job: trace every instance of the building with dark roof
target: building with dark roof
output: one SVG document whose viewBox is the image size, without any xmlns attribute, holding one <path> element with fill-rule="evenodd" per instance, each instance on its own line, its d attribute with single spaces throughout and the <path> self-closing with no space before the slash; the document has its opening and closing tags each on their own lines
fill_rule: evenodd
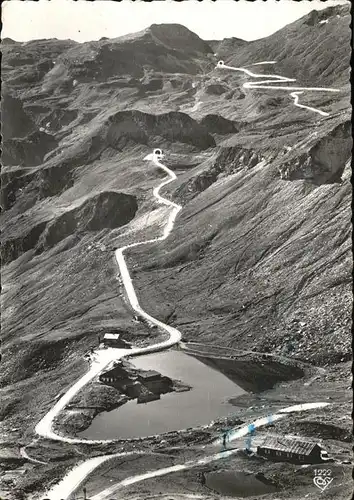
<svg viewBox="0 0 354 500">
<path fill-rule="evenodd" d="M 140 383 L 146 387 L 150 392 L 159 394 L 168 392 L 172 386 L 172 381 L 169 377 L 163 376 L 158 372 L 154 370 L 148 370 L 146 371 L 141 371 L 137 373 L 137 377 Z"/>
<path fill-rule="evenodd" d="M 268 436 L 257 448 L 257 453 L 258 455 L 273 461 L 288 461 L 294 463 L 312 463 L 314 464 L 323 462 L 322 455 L 322 448 L 318 443 L 314 442 L 278 436 Z"/>
<path fill-rule="evenodd" d="M 117 363 L 114 367 L 106 371 L 99 375 L 99 381 L 106 385 L 109 385 L 121 391 L 130 397 L 136 398 L 140 393 L 140 386 L 141 384 L 137 381 L 137 377 L 128 373 L 122 363 Z"/>
<path fill-rule="evenodd" d="M 133 372 L 127 371 L 126 367 L 120 362 L 115 365 L 111 368 L 99 375 L 99 381 L 104 384 L 109 385 L 123 392 L 130 397 L 134 398 L 139 397 L 146 387 L 147 392 L 159 395 L 170 391 L 173 385 L 173 383 L 171 379 L 154 370 L 140 371 L 134 370 Z M 145 396 L 142 395 L 141 400 L 142 402 Z M 150 400 L 154 400 L 152 394 Z"/>
<path fill-rule="evenodd" d="M 117 363 L 113 366 L 114 367 L 104 371 L 99 377 L 99 380 L 104 383 L 107 382 L 115 382 L 128 378 L 127 371 L 123 365 L 122 363 Z"/>
<path fill-rule="evenodd" d="M 138 377 L 141 381 L 147 381 L 158 380 L 162 377 L 160 373 L 154 370 L 145 370 L 147 371 L 143 371 L 139 372 Z"/>
<path fill-rule="evenodd" d="M 121 334 L 110 333 L 106 333 L 103 338 L 103 342 L 104 346 L 108 347 L 121 348 L 131 348 L 131 345 L 126 341 L 122 338 Z"/>
</svg>

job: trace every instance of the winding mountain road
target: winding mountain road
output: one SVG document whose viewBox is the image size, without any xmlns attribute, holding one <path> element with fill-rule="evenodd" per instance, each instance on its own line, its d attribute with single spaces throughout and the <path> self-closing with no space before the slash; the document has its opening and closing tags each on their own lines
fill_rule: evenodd
<svg viewBox="0 0 354 500">
<path fill-rule="evenodd" d="M 183 463 L 147 472 L 143 474 L 132 476 L 125 479 L 112 485 L 95 495 L 90 497 L 91 500 L 109 500 L 113 494 L 125 487 L 154 477 L 158 477 L 208 464 L 218 460 L 224 459 L 233 455 L 240 451 L 239 447 L 231 449 L 226 449 L 211 455 L 205 456 L 199 459 L 187 461 Z M 130 452 L 126 453 L 120 453 L 97 457 L 88 460 L 75 467 L 63 478 L 61 482 L 54 486 L 42 499 L 59 500 L 67 500 L 94 470 L 105 462 L 112 459 L 139 453 L 140 452 Z M 256 429 L 269 425 L 276 421 L 285 418 L 289 413 L 300 412 L 318 408 L 326 407 L 330 403 L 322 402 L 317 402 L 290 406 L 279 410 L 277 413 L 260 418 L 237 429 L 231 430 L 228 434 L 228 443 L 252 433 Z M 218 446 L 222 446 L 222 437 L 214 441 L 213 445 Z"/>
<path fill-rule="evenodd" d="M 35 430 L 38 435 L 49 439 L 71 443 L 80 443 L 93 444 L 113 441 L 109 440 L 101 441 L 62 437 L 53 430 L 53 424 L 54 420 L 76 394 L 95 377 L 111 366 L 116 361 L 126 356 L 135 356 L 169 348 L 179 342 L 182 334 L 176 329 L 161 322 L 144 311 L 140 306 L 124 256 L 124 252 L 128 249 L 165 240 L 172 231 L 176 217 L 182 207 L 162 197 L 159 193 L 160 189 L 176 179 L 176 175 L 159 161 L 164 157 L 160 149 L 155 151 L 143 159 L 152 162 L 167 173 L 168 178 L 152 191 L 158 202 L 172 208 L 162 236 L 148 240 L 124 246 L 115 251 L 115 256 L 120 272 L 127 297 L 133 310 L 151 324 L 155 325 L 168 334 L 168 338 L 160 343 L 142 348 L 124 349 L 100 349 L 95 352 L 90 370 L 73 385 L 58 401 L 36 426 Z M 73 468 L 61 481 L 42 497 L 42 499 L 59 500 L 67 500 L 94 470 L 108 460 L 132 453 L 119 453 L 92 458 Z M 133 476 L 123 480 L 93 496 L 90 500 L 106 500 L 121 488 L 153 477 L 157 477 L 207 464 L 217 460 L 223 459 L 236 453 L 238 448 L 225 450 L 199 459 Z M 242 72 L 253 78 L 266 78 L 265 80 L 244 83 L 243 88 L 260 88 L 293 91 L 289 94 L 294 100 L 294 105 L 327 116 L 329 114 L 315 108 L 299 104 L 299 96 L 305 91 L 318 91 L 339 92 L 339 90 L 330 88 L 304 87 L 294 87 L 270 85 L 272 83 L 294 82 L 296 80 L 276 75 L 256 74 L 244 68 L 237 68 L 225 65 L 223 61 L 219 61 L 217 68 L 228 69 Z M 293 406 L 281 409 L 275 414 L 263 417 L 230 432 L 228 436 L 229 442 L 251 433 L 257 428 L 268 425 L 284 417 L 289 413 L 308 410 L 326 406 L 330 403 L 317 402 Z M 214 441 L 214 446 L 220 446 L 222 442 L 222 437 Z M 256 64 L 271 64 L 275 61 L 264 61 Z"/>
<path fill-rule="evenodd" d="M 275 61 L 260 61 L 262 62 L 253 63 L 247 66 L 247 67 L 251 66 L 262 65 L 274 64 L 277 62 Z"/>
<path fill-rule="evenodd" d="M 115 362 L 127 355 L 134 356 L 158 351 L 169 348 L 178 343 L 181 338 L 181 333 L 176 329 L 161 322 L 144 311 L 140 306 L 124 256 L 124 252 L 128 249 L 165 240 L 172 231 L 176 217 L 182 207 L 166 199 L 159 194 L 160 189 L 171 182 L 176 179 L 176 174 L 160 162 L 163 157 L 161 150 L 157 149 L 153 153 L 146 156 L 144 160 L 150 161 L 168 174 L 168 178 L 163 181 L 158 187 L 154 188 L 153 193 L 158 202 L 173 208 L 172 209 L 162 235 L 163 236 L 123 246 L 115 251 L 115 255 L 120 272 L 127 297 L 131 306 L 138 315 L 146 319 L 149 323 L 157 326 L 169 335 L 167 339 L 159 343 L 142 348 L 122 349 L 116 349 L 112 348 L 104 349 L 99 349 L 94 352 L 92 364 L 90 370 L 73 385 L 57 402 L 35 427 L 35 431 L 38 435 L 49 439 L 71 443 L 81 443 L 92 444 L 108 442 L 112 440 L 91 440 L 65 437 L 58 434 L 53 430 L 53 421 L 77 393 L 95 377 L 111 366 Z"/>
<path fill-rule="evenodd" d="M 316 108 L 300 104 L 299 103 L 299 95 L 303 94 L 306 91 L 338 92 L 341 90 L 338 89 L 322 87 L 295 87 L 291 86 L 269 85 L 275 83 L 296 82 L 296 79 L 285 77 L 280 75 L 266 74 L 256 74 L 245 68 L 241 68 L 225 65 L 224 61 L 220 60 L 217 64 L 216 68 L 227 69 L 234 71 L 242 72 L 253 78 L 267 78 L 260 81 L 253 81 L 245 82 L 242 86 L 243 88 L 254 89 L 264 89 L 294 91 L 289 94 L 294 100 L 294 105 L 319 114 L 323 116 L 329 116 L 329 113 L 323 111 Z M 257 64 L 268 64 L 275 63 L 275 61 L 265 61 Z"/>
</svg>

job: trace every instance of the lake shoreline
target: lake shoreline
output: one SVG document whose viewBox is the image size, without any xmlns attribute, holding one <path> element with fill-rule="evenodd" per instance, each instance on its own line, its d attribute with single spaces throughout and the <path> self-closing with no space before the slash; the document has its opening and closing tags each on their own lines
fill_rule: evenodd
<svg viewBox="0 0 354 500">
<path fill-rule="evenodd" d="M 215 348 L 213 352 L 197 352 L 193 346 L 193 352 L 186 350 L 174 350 L 137 357 L 123 362 L 123 366 L 131 373 L 153 369 L 159 371 L 163 377 L 170 377 L 173 383 L 170 391 L 158 394 L 158 400 L 137 405 L 136 398 L 127 396 L 107 385 L 95 382 L 86 388 L 86 399 L 82 394 L 67 407 L 55 422 L 55 427 L 58 433 L 85 439 L 106 440 L 121 442 L 137 439 L 148 439 L 157 436 L 167 436 L 174 433 L 182 433 L 187 429 L 202 429 L 211 427 L 218 421 L 228 421 L 237 406 L 257 404 L 263 391 L 257 382 L 257 377 L 265 379 L 268 370 L 269 379 L 267 388 L 287 379 L 292 371 L 293 379 L 300 379 L 313 372 L 299 365 L 294 373 L 294 360 L 273 359 L 270 355 L 261 357 L 256 353 L 239 353 L 228 351 L 230 355 L 225 356 L 226 350 L 221 354 Z M 198 382 L 207 375 L 210 379 L 210 388 L 215 385 L 215 377 L 221 380 L 219 403 L 219 409 L 212 414 L 202 410 L 200 416 L 192 414 L 190 420 L 185 418 L 184 412 L 194 413 L 192 407 L 199 407 L 203 400 L 212 398 L 214 410 L 217 406 L 215 395 L 211 396 L 209 390 L 204 387 L 198 390 L 186 377 L 190 376 Z M 96 390 L 95 407 L 89 407 L 90 392 L 94 386 Z M 189 403 L 184 403 L 185 391 L 190 391 Z M 256 375 L 254 385 L 249 372 L 250 368 Z M 175 419 L 175 424 L 166 425 L 170 418 Z M 197 371 L 191 372 L 193 366 L 199 367 Z M 182 358 L 187 366 L 180 366 Z M 248 379 L 248 386 L 244 384 L 244 378 Z M 106 433 L 111 424 L 113 420 L 113 427 Z M 149 422 L 149 426 L 144 425 L 145 420 Z M 198 370 L 202 370 L 204 375 L 199 374 Z M 222 386 L 226 383 L 228 391 Z M 104 428 L 103 434 L 98 427 Z M 80 400 L 84 400 L 84 404 L 80 405 Z M 160 408 L 155 410 L 154 405 Z"/>
</svg>

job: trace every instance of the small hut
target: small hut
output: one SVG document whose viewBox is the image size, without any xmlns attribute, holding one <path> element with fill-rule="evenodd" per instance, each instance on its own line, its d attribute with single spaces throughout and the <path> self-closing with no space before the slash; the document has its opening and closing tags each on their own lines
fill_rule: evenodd
<svg viewBox="0 0 354 500">
<path fill-rule="evenodd" d="M 305 463 L 310 463 L 314 464 L 323 462 L 322 455 L 323 451 L 319 443 L 291 438 L 272 436 L 265 439 L 257 448 L 257 453 L 258 455 L 273 461 L 286 461 L 298 464 Z"/>
</svg>

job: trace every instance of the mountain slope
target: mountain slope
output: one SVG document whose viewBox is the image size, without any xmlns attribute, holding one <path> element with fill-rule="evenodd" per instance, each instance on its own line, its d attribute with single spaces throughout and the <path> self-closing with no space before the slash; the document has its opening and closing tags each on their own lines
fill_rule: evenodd
<svg viewBox="0 0 354 500">
<path fill-rule="evenodd" d="M 328 86 L 332 85 L 340 87 L 348 84 L 350 60 L 350 51 L 348 51 L 348 27 L 350 23 L 350 5 L 340 5 L 319 11 L 314 10 L 305 16 L 264 39 L 254 41 L 229 52 L 225 59 L 234 66 L 242 66 L 260 61 L 276 60 L 280 73 L 289 77 L 294 77 L 304 85 Z M 268 73 L 269 65 L 263 72 Z M 332 47 L 336 47 L 335 52 Z"/>
<path fill-rule="evenodd" d="M 234 174 L 225 177 L 225 167 L 235 159 L 237 164 L 243 151 L 232 147 L 216 180 L 188 203 L 178 220 L 174 233 L 166 244 L 154 248 L 147 253 L 133 252 L 131 261 L 140 263 L 136 280 L 143 306 L 159 317 L 164 317 L 165 304 L 173 304 L 174 324 L 183 331 L 185 338 L 235 347 L 241 346 L 260 351 L 282 352 L 294 339 L 296 347 L 292 355 L 319 365 L 351 358 L 350 326 L 351 322 L 351 218 L 350 214 L 351 188 L 348 183 L 316 186 L 305 180 L 285 181 L 276 176 L 276 172 L 271 163 L 239 166 Z M 220 154 L 214 161 L 215 167 L 223 161 Z"/>
</svg>

